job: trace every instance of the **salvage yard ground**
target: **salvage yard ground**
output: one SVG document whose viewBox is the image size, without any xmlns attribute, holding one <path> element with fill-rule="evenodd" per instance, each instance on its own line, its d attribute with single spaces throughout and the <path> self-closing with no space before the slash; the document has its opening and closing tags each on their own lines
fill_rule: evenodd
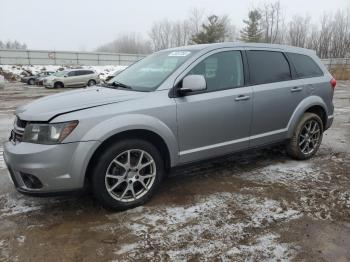
<svg viewBox="0 0 350 262">
<path fill-rule="evenodd" d="M 319 153 L 311 160 L 299 162 L 289 159 L 281 147 L 253 151 L 235 155 L 229 158 L 206 163 L 176 172 L 164 181 L 160 190 L 148 204 L 125 212 L 113 213 L 103 210 L 90 196 L 51 198 L 35 198 L 23 196 L 15 191 L 8 177 L 0 148 L 0 261 L 127 261 L 140 259 L 146 261 L 210 261 L 214 260 L 231 261 L 287 260 L 320 261 L 350 261 L 350 81 L 339 81 L 335 93 L 335 121 L 331 129 L 326 132 Z M 48 90 L 38 87 L 28 87 L 17 83 L 7 85 L 5 89 L 0 91 L 0 142 L 6 141 L 13 122 L 14 108 L 36 98 L 64 90 Z"/>
</svg>

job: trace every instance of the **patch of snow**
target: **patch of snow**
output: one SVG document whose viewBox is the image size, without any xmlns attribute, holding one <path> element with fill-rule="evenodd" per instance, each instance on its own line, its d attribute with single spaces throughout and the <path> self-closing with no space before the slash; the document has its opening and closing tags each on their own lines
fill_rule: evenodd
<svg viewBox="0 0 350 262">
<path fill-rule="evenodd" d="M 120 249 L 115 252 L 115 254 L 117 254 L 118 255 L 127 253 L 135 249 L 136 247 L 137 249 L 137 243 L 132 243 L 134 244 L 127 244 L 121 245 Z"/>
<path fill-rule="evenodd" d="M 156 247 L 161 256 L 168 257 L 172 260 L 185 260 L 194 255 L 202 256 L 206 258 L 210 258 L 219 257 L 238 246 L 238 242 L 243 239 L 250 236 L 249 230 L 253 228 L 258 228 L 263 229 L 273 223 L 279 223 L 288 221 L 300 217 L 301 213 L 295 210 L 289 209 L 282 209 L 279 202 L 270 199 L 258 198 L 250 194 L 237 194 L 225 192 L 209 195 L 211 196 L 197 196 L 194 203 L 190 206 L 171 206 L 159 208 L 145 207 L 135 209 L 128 211 L 126 226 L 138 237 L 139 242 L 124 246 L 120 246 L 116 251 L 118 255 L 123 255 L 128 257 L 137 259 L 140 252 L 147 257 L 152 257 L 152 253 L 143 249 L 151 244 Z M 276 256 L 277 258 L 282 257 L 287 251 L 287 246 L 277 245 L 272 241 L 276 238 L 269 237 L 271 246 L 275 246 L 276 250 L 270 254 L 270 257 Z M 257 244 L 257 248 L 263 249 L 265 246 Z M 114 215 L 109 215 L 108 218 L 113 219 Z"/>
<path fill-rule="evenodd" d="M 20 236 L 16 237 L 16 239 L 19 243 L 21 246 L 25 241 L 26 237 L 24 236 Z"/>
<path fill-rule="evenodd" d="M 289 261 L 294 254 L 293 249 L 289 244 L 283 243 L 279 243 L 278 240 L 279 236 L 271 233 L 261 236 L 256 239 L 256 243 L 249 245 L 240 245 L 230 250 L 226 253 L 229 256 L 236 256 L 238 255 L 246 257 L 245 261 L 256 261 L 255 256 L 260 253 L 259 261 L 271 261 L 271 259 L 275 261 Z"/>
<path fill-rule="evenodd" d="M 12 194 L 8 193 L 6 194 L 0 195 L 0 218 L 10 216 L 27 213 L 41 209 L 41 205 L 38 205 L 38 203 L 29 201 L 29 198 L 23 198 L 22 196 L 16 197 L 12 196 Z"/>
<path fill-rule="evenodd" d="M 240 178 L 252 181 L 257 181 L 261 182 L 289 184 L 294 182 L 301 181 L 308 179 L 317 179 L 319 173 L 317 169 L 309 162 L 291 161 L 287 161 L 287 162 L 270 165 L 266 167 L 257 169 L 259 170 L 243 173 L 244 174 L 239 174 Z"/>
</svg>

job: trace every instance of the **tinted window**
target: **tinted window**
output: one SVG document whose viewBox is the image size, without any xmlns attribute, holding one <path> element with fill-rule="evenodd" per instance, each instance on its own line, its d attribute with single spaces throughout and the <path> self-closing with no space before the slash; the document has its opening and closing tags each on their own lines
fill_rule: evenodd
<svg viewBox="0 0 350 262">
<path fill-rule="evenodd" d="M 294 66 L 296 70 L 297 77 L 302 78 L 311 77 L 322 76 L 323 74 L 322 70 L 319 67 L 310 56 L 293 53 L 288 53 L 288 56 L 290 60 Z"/>
<path fill-rule="evenodd" d="M 195 66 L 189 73 L 189 75 L 202 75 L 205 77 L 207 84 L 207 91 L 213 91 L 220 90 L 242 86 L 244 83 L 243 65 L 240 51 L 226 51 L 211 55 Z"/>
<path fill-rule="evenodd" d="M 290 67 L 285 57 L 281 52 L 267 51 L 248 51 L 247 54 L 249 63 L 250 75 L 250 79 L 253 84 L 259 84 L 277 82 L 289 80 L 291 79 Z"/>
<path fill-rule="evenodd" d="M 85 75 L 87 71 L 83 70 L 77 70 L 79 71 L 75 71 L 76 76 L 78 76 Z"/>
<path fill-rule="evenodd" d="M 68 74 L 69 77 L 76 76 L 76 71 L 70 71 Z"/>
</svg>

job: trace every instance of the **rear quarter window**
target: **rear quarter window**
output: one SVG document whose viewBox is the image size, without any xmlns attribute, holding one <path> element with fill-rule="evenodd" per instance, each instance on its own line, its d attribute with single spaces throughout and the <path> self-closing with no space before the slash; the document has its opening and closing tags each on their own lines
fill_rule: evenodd
<svg viewBox="0 0 350 262">
<path fill-rule="evenodd" d="M 320 68 L 312 58 L 306 55 L 299 54 L 293 53 L 287 53 L 288 56 L 291 62 L 294 66 L 296 71 L 296 74 L 298 78 L 305 78 L 323 76 L 323 72 Z"/>
<path fill-rule="evenodd" d="M 285 57 L 283 53 L 276 51 L 253 50 L 247 52 L 248 62 L 249 63 L 250 79 L 251 84 L 261 84 L 277 82 L 286 81 L 291 80 L 291 73 L 289 64 Z"/>
</svg>

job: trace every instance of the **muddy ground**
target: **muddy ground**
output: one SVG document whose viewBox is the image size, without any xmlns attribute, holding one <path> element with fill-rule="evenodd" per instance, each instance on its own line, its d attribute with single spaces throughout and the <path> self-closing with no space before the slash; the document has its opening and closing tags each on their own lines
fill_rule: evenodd
<svg viewBox="0 0 350 262">
<path fill-rule="evenodd" d="M 23 196 L 15 191 L 8 177 L 2 156 L 0 158 L 0 261 L 171 261 L 255 261 L 259 260 L 332 261 L 350 261 L 350 82 L 340 81 L 335 92 L 335 123 L 325 134 L 323 143 L 317 155 L 311 160 L 299 162 L 289 159 L 281 147 L 251 151 L 218 161 L 211 162 L 176 172 L 164 182 L 161 189 L 151 201 L 144 206 L 120 213 L 111 213 L 101 208 L 90 195 L 75 197 L 47 198 L 34 198 Z M 20 84 L 12 84 L 0 91 L 0 142 L 7 140 L 12 125 L 14 108 L 31 100 L 58 91 L 39 88 L 28 88 Z"/>
</svg>

